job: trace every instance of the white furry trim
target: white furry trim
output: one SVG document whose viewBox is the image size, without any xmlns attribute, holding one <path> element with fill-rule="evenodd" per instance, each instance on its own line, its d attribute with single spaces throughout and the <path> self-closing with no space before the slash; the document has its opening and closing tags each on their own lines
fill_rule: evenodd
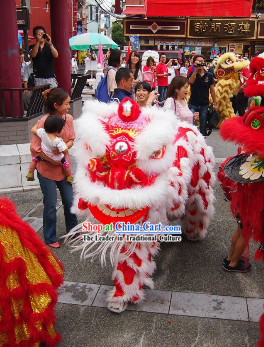
<svg viewBox="0 0 264 347">
<path fill-rule="evenodd" d="M 98 101 L 99 100 L 91 99 L 93 100 L 88 100 L 84 102 L 84 105 L 82 111 L 82 115 L 87 114 L 92 114 L 98 118 L 102 119 L 104 118 L 108 118 L 111 113 L 116 112 L 117 112 L 119 103 L 106 103 Z"/>
<path fill-rule="evenodd" d="M 170 144 L 173 140 L 175 136 L 175 127 L 176 123 L 170 115 L 170 113 L 166 113 L 161 110 L 157 111 L 154 107 L 150 109 L 143 109 L 142 114 L 150 115 L 152 117 L 152 121 L 145 127 L 135 140 L 135 149 L 137 153 L 137 159 L 142 160 L 148 160 L 149 156 L 154 152 L 160 149 L 164 146 Z"/>
<path fill-rule="evenodd" d="M 75 126 L 77 140 L 76 143 L 76 159 L 82 161 L 82 158 L 87 158 L 87 150 L 85 150 L 85 145 L 86 143 L 90 146 L 91 150 L 91 156 L 95 157 L 99 157 L 105 155 L 106 146 L 110 141 L 110 137 L 105 130 L 101 121 L 103 117 L 112 113 L 117 110 L 117 104 L 110 104 L 110 105 L 96 101 L 91 101 L 86 103 L 83 109 L 81 117 L 76 121 Z"/>
<path fill-rule="evenodd" d="M 168 181 L 166 173 L 158 176 L 153 185 L 146 187 L 134 187 L 130 189 L 116 190 L 111 189 L 98 182 L 96 183 L 91 182 L 86 169 L 79 167 L 79 168 L 75 176 L 75 199 L 79 200 L 80 196 L 85 201 L 95 205 L 102 204 L 108 204 L 115 208 L 123 208 L 125 207 L 133 209 L 140 209 L 147 206 L 158 205 L 165 201 L 168 189 Z"/>
<path fill-rule="evenodd" d="M 116 290 L 113 288 L 108 294 L 106 301 L 109 302 L 121 303 L 126 302 L 126 303 L 131 301 L 134 296 L 138 296 L 139 300 L 138 298 L 137 302 L 132 302 L 135 303 L 139 303 L 143 301 L 145 296 L 144 293 L 143 289 L 137 289 L 139 290 L 135 291 L 135 295 L 131 295 L 131 293 L 125 293 L 123 296 L 115 297 L 114 296 Z"/>
<path fill-rule="evenodd" d="M 137 162 L 137 167 L 144 171 L 145 173 L 149 174 L 156 173 L 160 173 L 165 171 L 169 169 L 172 165 L 175 158 L 176 147 L 171 144 L 167 146 L 166 151 L 163 158 L 159 159 L 146 159 L 142 160 L 138 159 Z"/>
</svg>

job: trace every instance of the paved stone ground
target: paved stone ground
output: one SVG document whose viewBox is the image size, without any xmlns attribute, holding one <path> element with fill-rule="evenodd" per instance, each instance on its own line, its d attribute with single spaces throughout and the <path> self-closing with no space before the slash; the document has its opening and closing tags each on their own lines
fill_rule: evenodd
<svg viewBox="0 0 264 347">
<path fill-rule="evenodd" d="M 263 273 L 263 265 L 253 261 L 252 256 L 256 247 L 253 243 L 251 248 L 252 270 L 249 274 L 232 274 L 224 272 L 221 265 L 223 259 L 227 254 L 232 233 L 236 226 L 229 210 L 229 205 L 225 200 L 218 182 L 215 189 L 216 200 L 215 205 L 216 213 L 208 231 L 208 236 L 203 242 L 194 242 L 184 241 L 179 244 L 161 244 L 161 251 L 156 258 L 157 268 L 154 277 L 155 291 L 146 290 L 146 301 L 138 306 L 134 305 L 120 315 L 113 314 L 105 308 L 105 295 L 111 285 L 111 268 L 109 264 L 102 269 L 97 259 L 92 263 L 79 261 L 79 254 L 71 254 L 65 245 L 54 252 L 65 265 L 65 284 L 60 290 L 59 301 L 57 308 L 57 328 L 62 336 L 61 346 L 115 346 L 119 347 L 134 346 L 178 346 L 182 347 L 207 346 L 236 347 L 255 346 L 259 336 L 257 321 L 264 303 Z M 20 215 L 34 226 L 42 238 L 42 196 L 40 190 L 5 194 L 15 201 Z M 235 152 L 235 146 L 225 143 L 219 138 L 218 131 L 214 131 L 207 141 L 213 148 L 217 159 L 216 172 L 221 161 Z M 58 223 L 57 230 L 58 236 L 62 236 L 65 231 L 63 208 L 58 200 Z"/>
</svg>

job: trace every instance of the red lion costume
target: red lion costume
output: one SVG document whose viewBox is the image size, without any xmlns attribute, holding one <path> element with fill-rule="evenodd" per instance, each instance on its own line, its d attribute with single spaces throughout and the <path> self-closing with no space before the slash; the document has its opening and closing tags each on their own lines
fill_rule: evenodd
<svg viewBox="0 0 264 347">
<path fill-rule="evenodd" d="M 140 108 L 134 100 L 125 99 L 119 104 L 104 104 L 97 101 L 88 101 L 84 107 L 82 117 L 77 120 L 76 127 L 78 141 L 75 143 L 77 166 L 75 178 L 75 199 L 74 206 L 78 214 L 85 215 L 88 222 L 106 225 L 123 222 L 142 226 L 146 221 L 153 224 L 160 223 L 164 225 L 170 224 L 168 218 L 181 220 L 183 231 L 189 239 L 195 240 L 204 238 L 213 212 L 214 157 L 211 148 L 207 144 L 195 126 L 176 120 L 174 113 L 153 107 Z M 137 303 L 144 298 L 143 284 L 153 289 L 152 275 L 156 266 L 153 258 L 158 251 L 160 239 L 152 242 L 134 240 L 130 241 L 124 238 L 119 241 L 114 230 L 105 229 L 99 234 L 103 237 L 113 237 L 112 241 L 96 242 L 85 242 L 77 237 L 71 241 L 73 249 L 82 251 L 81 256 L 86 259 L 99 255 L 104 265 L 108 249 L 113 271 L 114 288 L 108 295 L 108 308 L 112 311 L 119 313 L 126 309 L 128 302 Z M 82 231 L 82 223 L 71 232 L 74 236 Z M 97 236 L 97 231 L 88 233 L 91 238 Z"/>
<path fill-rule="evenodd" d="M 224 140 L 234 142 L 241 147 L 241 153 L 234 157 L 230 158 L 223 163 L 219 171 L 218 177 L 227 196 L 231 202 L 231 209 L 233 214 L 241 223 L 242 234 L 248 246 L 251 236 L 255 242 L 260 242 L 261 244 L 255 255 L 255 259 L 260 259 L 264 262 L 264 106 L 254 106 L 249 109 L 243 117 L 235 117 L 225 121 L 220 130 L 220 134 Z M 252 59 L 250 66 L 251 74 L 246 86 L 245 91 L 246 96 L 264 96 L 264 56 L 259 56 Z M 261 339 L 258 345 L 264 347 L 264 314 L 261 319 L 260 327 L 261 331 Z"/>
</svg>

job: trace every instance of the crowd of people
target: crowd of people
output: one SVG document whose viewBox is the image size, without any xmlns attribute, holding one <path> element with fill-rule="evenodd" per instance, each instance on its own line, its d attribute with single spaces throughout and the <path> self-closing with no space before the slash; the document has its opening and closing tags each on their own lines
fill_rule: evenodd
<svg viewBox="0 0 264 347">
<path fill-rule="evenodd" d="M 194 56 L 191 63 L 187 60 L 181 65 L 177 59 L 167 59 L 166 54 L 161 54 L 159 63 L 156 64 L 154 58 L 149 56 L 143 69 L 140 55 L 135 51 L 131 52 L 125 65 L 120 50 L 111 50 L 108 59 L 108 67 L 106 72 L 109 97 L 109 100 L 115 100 L 120 102 L 124 97 L 129 97 L 137 100 L 137 94 L 142 88 L 146 94 L 148 91 L 151 102 L 166 109 L 172 109 L 180 120 L 187 120 L 191 123 L 197 124 L 199 121 L 201 133 L 205 136 L 207 135 L 206 126 L 207 115 L 209 104 L 210 93 L 214 105 L 215 103 L 215 93 L 214 88 L 215 80 L 214 75 L 207 71 L 209 66 L 204 62 L 204 57 L 200 55 Z"/>
<path fill-rule="evenodd" d="M 168 59 L 166 54 L 161 54 L 157 63 L 152 55 L 148 57 L 144 66 L 139 53 L 133 50 L 126 59 L 122 55 L 121 51 L 114 49 L 107 52 L 106 67 L 106 74 L 108 88 L 109 100 L 115 100 L 120 102 L 125 97 L 136 99 L 136 92 L 135 88 L 138 82 L 145 82 L 149 84 L 151 91 L 155 91 L 156 99 L 153 99 L 153 93 L 151 96 L 153 103 L 160 107 L 169 108 L 173 110 L 178 118 L 184 120 L 188 119 L 195 124 L 199 125 L 200 131 L 204 136 L 208 136 L 207 124 L 209 109 L 209 104 L 213 110 L 216 102 L 215 86 L 218 80 L 214 72 L 214 67 L 213 62 L 206 62 L 202 55 L 195 55 L 184 61 L 177 59 Z M 243 89 L 250 73 L 248 68 L 244 68 L 239 73 L 240 86 L 237 94 L 232 97 L 232 105 L 236 114 L 242 116 L 245 112 L 248 106 L 248 98 L 243 94 Z M 191 112 L 194 118 L 190 117 Z M 242 60 L 247 58 L 240 57 Z"/>
</svg>

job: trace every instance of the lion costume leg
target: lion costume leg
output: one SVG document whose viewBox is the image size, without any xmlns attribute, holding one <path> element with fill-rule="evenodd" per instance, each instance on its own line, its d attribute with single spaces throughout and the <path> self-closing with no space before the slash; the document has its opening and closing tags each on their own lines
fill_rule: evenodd
<svg viewBox="0 0 264 347">
<path fill-rule="evenodd" d="M 193 240 L 203 239 L 206 235 L 210 220 L 214 212 L 213 204 L 214 196 L 212 188 L 215 179 L 213 171 L 214 160 L 211 152 L 208 148 L 202 148 L 198 154 L 196 163 L 192 166 L 192 175 L 188 191 L 188 198 L 186 202 L 185 214 L 183 218 L 185 228 L 183 228 L 188 239 Z"/>
<path fill-rule="evenodd" d="M 124 245 L 117 259 L 117 264 L 113 272 L 114 288 L 109 294 L 108 300 L 108 307 L 112 312 L 120 313 L 126 309 L 128 301 L 129 302 L 137 303 L 143 300 L 144 294 L 142 287 L 146 285 L 152 289 L 154 285 L 152 280 L 150 277 L 153 273 L 156 266 L 152 256 L 158 252 L 158 243 L 155 242 L 151 243 L 136 243 L 134 252 L 127 256 L 127 250 L 132 244 L 127 243 L 128 248 Z"/>
</svg>

